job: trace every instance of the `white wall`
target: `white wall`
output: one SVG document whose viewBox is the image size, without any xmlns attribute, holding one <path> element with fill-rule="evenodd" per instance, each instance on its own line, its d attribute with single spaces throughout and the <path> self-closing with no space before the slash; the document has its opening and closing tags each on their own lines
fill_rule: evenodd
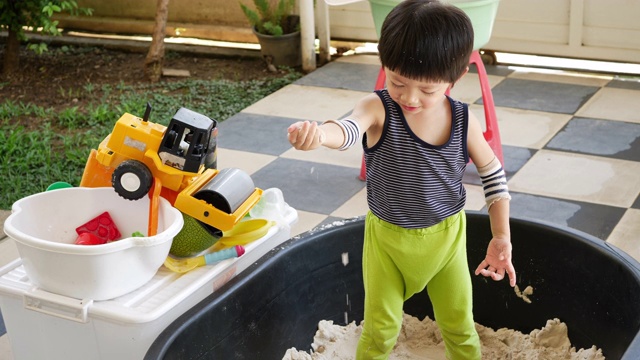
<svg viewBox="0 0 640 360">
<path fill-rule="evenodd" d="M 488 50 L 556 56 L 640 63 L 640 0 L 501 0 L 490 41 L 484 48 Z M 376 36 L 368 0 L 343 6 L 333 6 L 329 8 L 331 37 L 335 39 L 344 39 L 366 41 L 375 41 Z"/>
</svg>

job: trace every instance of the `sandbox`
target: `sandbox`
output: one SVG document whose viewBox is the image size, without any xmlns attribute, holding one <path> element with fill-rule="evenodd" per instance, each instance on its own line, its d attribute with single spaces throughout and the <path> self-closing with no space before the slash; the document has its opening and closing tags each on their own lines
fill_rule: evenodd
<svg viewBox="0 0 640 360">
<path fill-rule="evenodd" d="M 364 297 L 361 272 L 361 252 L 365 219 L 357 218 L 314 230 L 289 240 L 270 252 L 220 289 L 186 312 L 162 332 L 147 352 L 145 359 L 187 359 L 210 358 L 235 359 L 280 359 L 290 347 L 307 350 L 312 342 L 320 320 L 331 320 L 338 324 L 362 321 Z M 518 274 L 518 287 L 532 286 L 534 290 L 529 303 L 518 297 L 505 281 L 495 282 L 473 275 L 474 307 L 475 321 L 491 328 L 507 327 L 527 333 L 544 326 L 548 319 L 558 318 L 567 324 L 572 345 L 579 348 L 600 347 L 607 359 L 635 360 L 640 358 L 640 264 L 625 253 L 599 239 L 578 231 L 525 220 L 511 219 L 513 262 Z M 474 270 L 484 255 L 490 235 L 488 215 L 468 211 L 468 252 L 470 271 Z M 434 316 L 425 290 L 406 302 L 404 312 L 417 317 Z"/>
</svg>

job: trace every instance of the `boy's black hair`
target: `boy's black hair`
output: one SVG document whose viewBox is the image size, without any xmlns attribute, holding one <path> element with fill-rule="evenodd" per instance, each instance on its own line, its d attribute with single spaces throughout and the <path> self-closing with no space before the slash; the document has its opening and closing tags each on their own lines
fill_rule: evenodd
<svg viewBox="0 0 640 360">
<path fill-rule="evenodd" d="M 473 50 L 474 34 L 470 19 L 463 11 L 453 5 L 442 3 L 436 0 L 405 0 L 400 3 L 388 14 L 383 23 L 378 46 L 379 54 L 382 65 L 407 78 L 430 81 L 455 83 L 464 73 L 469 64 L 470 55 Z"/>
</svg>

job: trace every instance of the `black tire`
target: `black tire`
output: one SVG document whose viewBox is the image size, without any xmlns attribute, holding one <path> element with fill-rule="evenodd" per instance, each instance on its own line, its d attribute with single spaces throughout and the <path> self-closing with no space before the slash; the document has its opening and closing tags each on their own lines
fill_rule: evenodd
<svg viewBox="0 0 640 360">
<path fill-rule="evenodd" d="M 137 200 L 145 196 L 149 191 L 152 185 L 153 177 L 151 172 L 146 165 L 139 161 L 135 160 L 126 160 L 117 166 L 113 173 L 112 180 L 112 185 L 116 192 L 122 197 L 129 200 Z"/>
</svg>

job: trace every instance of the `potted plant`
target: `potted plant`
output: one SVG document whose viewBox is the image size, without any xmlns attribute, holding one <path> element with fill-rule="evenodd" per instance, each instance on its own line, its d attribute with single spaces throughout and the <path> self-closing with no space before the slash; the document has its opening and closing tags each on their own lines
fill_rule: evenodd
<svg viewBox="0 0 640 360">
<path fill-rule="evenodd" d="M 285 66 L 299 66 L 301 62 L 300 35 L 300 19 L 298 15 L 294 15 L 295 0 L 253 0 L 255 10 L 242 3 L 239 5 L 252 26 L 254 33 L 258 39 L 261 49 L 261 53 L 268 65 Z"/>
</svg>

